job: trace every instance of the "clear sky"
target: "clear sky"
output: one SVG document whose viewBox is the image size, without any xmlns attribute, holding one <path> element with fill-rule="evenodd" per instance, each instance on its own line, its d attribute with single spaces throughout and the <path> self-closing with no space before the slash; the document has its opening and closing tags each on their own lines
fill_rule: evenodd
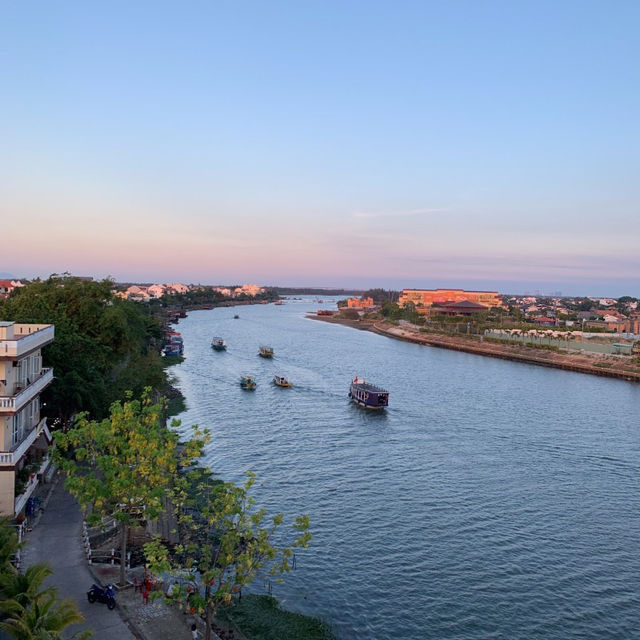
<svg viewBox="0 0 640 640">
<path fill-rule="evenodd" d="M 452 286 L 593 295 L 640 295 L 640 1 L 561 0 L 277 1 L 22 2 L 6 0 L 0 5 L 0 271 L 29 276 L 65 271 L 128 280 L 402 287 Z"/>
</svg>

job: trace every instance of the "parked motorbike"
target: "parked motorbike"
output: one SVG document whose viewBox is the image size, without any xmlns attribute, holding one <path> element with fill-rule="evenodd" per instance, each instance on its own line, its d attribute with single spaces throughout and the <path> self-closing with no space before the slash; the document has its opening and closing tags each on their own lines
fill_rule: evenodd
<svg viewBox="0 0 640 640">
<path fill-rule="evenodd" d="M 90 603 L 99 602 L 106 603 L 110 610 L 114 609 L 116 605 L 114 585 L 109 584 L 104 588 L 94 584 L 87 593 L 88 600 Z"/>
</svg>

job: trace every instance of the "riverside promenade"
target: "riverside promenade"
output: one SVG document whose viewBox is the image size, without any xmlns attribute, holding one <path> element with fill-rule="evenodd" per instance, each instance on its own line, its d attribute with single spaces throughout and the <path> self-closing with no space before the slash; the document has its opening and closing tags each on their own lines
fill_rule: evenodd
<svg viewBox="0 0 640 640">
<path fill-rule="evenodd" d="M 72 626 L 70 631 L 91 630 L 93 640 L 188 640 L 192 637 L 189 629 L 192 619 L 160 601 L 144 603 L 140 594 L 130 589 L 115 594 L 118 604 L 115 610 L 110 611 L 105 604 L 88 602 L 86 592 L 97 579 L 103 582 L 114 581 L 115 567 L 93 567 L 98 579 L 91 573 L 85 557 L 82 542 L 82 515 L 76 500 L 65 490 L 63 478 L 58 474 L 54 479 L 55 484 L 43 504 L 44 511 L 36 522 L 33 530 L 27 533 L 22 558 L 23 568 L 38 563 L 45 563 L 54 571 L 53 575 L 48 578 L 47 584 L 57 587 L 60 598 L 71 598 L 77 605 L 85 620 L 82 624 Z"/>
</svg>

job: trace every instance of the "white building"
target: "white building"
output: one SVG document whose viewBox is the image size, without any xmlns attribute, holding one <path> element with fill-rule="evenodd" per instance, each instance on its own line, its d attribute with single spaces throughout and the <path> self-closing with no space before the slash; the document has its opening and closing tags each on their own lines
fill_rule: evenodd
<svg viewBox="0 0 640 640">
<path fill-rule="evenodd" d="M 44 418 L 40 418 L 40 393 L 53 381 L 53 370 L 42 366 L 41 348 L 54 341 L 54 326 L 43 324 L 20 324 L 0 320 L 0 515 L 15 516 L 21 512 L 38 484 L 48 471 L 50 466 L 48 450 L 52 440 Z"/>
</svg>

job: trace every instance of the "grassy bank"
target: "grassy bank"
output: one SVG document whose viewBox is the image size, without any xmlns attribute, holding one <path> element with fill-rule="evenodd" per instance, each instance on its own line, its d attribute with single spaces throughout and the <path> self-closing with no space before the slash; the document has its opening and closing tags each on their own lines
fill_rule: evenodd
<svg viewBox="0 0 640 640">
<path fill-rule="evenodd" d="M 218 616 L 220 620 L 230 622 L 237 626 L 245 636 L 251 640 L 336 640 L 327 624 L 319 619 L 281 609 L 277 600 L 271 596 L 247 595 L 227 609 L 220 611 Z"/>
</svg>

